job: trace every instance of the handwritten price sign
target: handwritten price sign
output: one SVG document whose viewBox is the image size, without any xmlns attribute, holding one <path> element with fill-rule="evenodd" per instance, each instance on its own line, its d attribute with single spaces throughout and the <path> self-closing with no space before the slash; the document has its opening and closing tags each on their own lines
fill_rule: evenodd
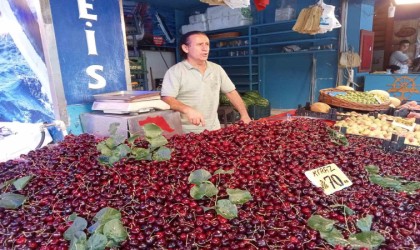
<svg viewBox="0 0 420 250">
<path fill-rule="evenodd" d="M 330 164 L 325 166 L 311 170 L 305 172 L 305 174 L 312 184 L 323 189 L 325 194 L 329 195 L 335 192 L 343 189 L 352 185 L 352 183 L 336 164 Z"/>
</svg>

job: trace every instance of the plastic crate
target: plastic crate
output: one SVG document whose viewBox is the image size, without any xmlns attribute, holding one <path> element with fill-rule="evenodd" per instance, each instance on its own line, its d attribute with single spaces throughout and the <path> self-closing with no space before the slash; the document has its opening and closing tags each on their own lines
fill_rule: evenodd
<svg viewBox="0 0 420 250">
<path fill-rule="evenodd" d="M 251 118 L 252 119 L 256 120 L 262 118 L 267 117 L 271 115 L 271 106 L 270 104 L 266 107 L 265 107 L 253 105 L 248 106 L 248 113 Z"/>
</svg>

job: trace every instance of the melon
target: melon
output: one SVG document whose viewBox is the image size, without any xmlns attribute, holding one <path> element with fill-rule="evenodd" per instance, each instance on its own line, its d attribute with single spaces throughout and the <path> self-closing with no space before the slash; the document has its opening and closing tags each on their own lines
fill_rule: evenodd
<svg viewBox="0 0 420 250">
<path fill-rule="evenodd" d="M 369 93 L 385 98 L 383 99 L 387 99 L 391 96 L 390 95 L 387 91 L 381 90 L 372 90 L 367 92 Z"/>
<path fill-rule="evenodd" d="M 391 105 L 394 105 L 392 106 L 397 107 L 401 105 L 401 100 L 397 99 L 399 98 L 393 97 L 389 97 L 390 101 L 391 101 Z"/>
<path fill-rule="evenodd" d="M 327 104 L 320 102 L 315 102 L 317 103 L 313 103 L 310 108 L 311 110 L 311 111 L 315 112 L 328 113 L 330 111 L 331 107 Z"/>
</svg>

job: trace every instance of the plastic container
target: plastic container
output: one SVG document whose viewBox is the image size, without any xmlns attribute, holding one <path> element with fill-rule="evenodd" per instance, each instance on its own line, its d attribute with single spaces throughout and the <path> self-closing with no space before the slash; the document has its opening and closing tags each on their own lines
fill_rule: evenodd
<svg viewBox="0 0 420 250">
<path fill-rule="evenodd" d="M 271 105 L 269 105 L 266 107 L 258 106 L 254 105 L 250 105 L 249 107 L 248 105 L 248 113 L 251 118 L 255 120 L 262 118 L 267 117 L 271 115 Z"/>
</svg>

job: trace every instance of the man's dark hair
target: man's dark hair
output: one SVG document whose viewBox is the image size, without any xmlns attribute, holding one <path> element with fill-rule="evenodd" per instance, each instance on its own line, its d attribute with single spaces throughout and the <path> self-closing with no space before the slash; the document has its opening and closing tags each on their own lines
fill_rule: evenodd
<svg viewBox="0 0 420 250">
<path fill-rule="evenodd" d="M 183 59 L 187 59 L 187 53 L 184 52 L 182 48 L 182 45 L 187 45 L 188 47 L 190 40 L 189 42 L 189 37 L 193 35 L 199 34 L 207 36 L 208 35 L 203 32 L 199 31 L 190 31 L 181 36 L 179 44 L 179 50 L 180 54 Z"/>
<path fill-rule="evenodd" d="M 399 44 L 400 45 L 406 44 L 406 43 L 410 44 L 410 41 L 405 39 L 406 40 L 401 40 Z"/>
</svg>

